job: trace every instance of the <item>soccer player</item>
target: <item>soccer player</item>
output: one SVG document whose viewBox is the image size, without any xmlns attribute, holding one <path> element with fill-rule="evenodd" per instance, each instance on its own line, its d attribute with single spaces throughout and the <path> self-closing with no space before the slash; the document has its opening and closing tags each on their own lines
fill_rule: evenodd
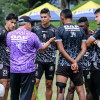
<svg viewBox="0 0 100 100">
<path fill-rule="evenodd" d="M 79 97 L 79 100 L 86 100 L 84 91 L 83 86 L 83 79 L 81 63 L 80 61 L 81 59 L 84 55 L 86 51 L 86 37 L 84 32 L 83 29 L 76 25 L 72 23 L 72 13 L 69 9 L 65 9 L 61 11 L 60 15 L 61 21 L 63 24 L 62 26 L 57 29 L 55 34 L 56 36 L 56 40 L 55 40 L 57 44 L 58 49 L 60 53 L 59 55 L 58 66 L 56 73 L 56 78 L 57 94 L 57 100 L 64 100 L 64 93 L 66 85 L 66 83 L 68 79 L 69 76 L 70 78 L 75 85 L 75 87 Z"/>
<path fill-rule="evenodd" d="M 36 56 L 35 63 L 37 67 L 36 72 L 36 83 L 35 85 L 37 90 L 38 90 L 39 84 L 42 76 L 45 70 L 46 86 L 46 91 L 45 96 L 46 94 L 46 100 L 51 100 L 52 98 L 52 93 L 53 93 L 52 89 L 54 74 L 55 70 L 55 66 L 56 52 L 56 47 L 55 43 L 52 43 L 47 49 L 44 53 L 37 52 Z M 41 24 L 38 25 L 33 27 L 32 29 L 32 33 L 33 32 L 37 34 L 39 38 L 42 43 L 43 44 L 49 40 L 50 38 L 55 36 L 55 32 L 56 28 L 52 25 L 51 26 L 50 21 L 51 15 L 50 17 L 50 12 L 47 8 L 43 8 L 45 9 L 42 9 L 40 13 L 41 19 Z M 36 100 L 36 96 L 34 92 L 33 91 L 33 95 L 31 100 Z"/>
<path fill-rule="evenodd" d="M 36 50 L 40 50 L 38 51 L 42 52 L 49 46 L 52 41 L 54 41 L 54 37 L 50 39 L 43 45 L 41 43 L 37 35 L 32 32 L 30 32 L 31 28 L 31 21 L 30 17 L 26 16 L 22 16 L 19 20 L 19 25 L 20 27 L 16 30 L 8 33 L 7 38 L 7 45 L 10 50 L 10 69 L 11 77 L 10 75 L 11 96 L 11 100 L 19 100 L 19 93 L 20 95 L 20 100 L 31 100 L 33 90 L 35 82 L 35 68 L 34 61 L 36 53 Z M 21 89 L 21 93 L 20 91 Z"/>
<path fill-rule="evenodd" d="M 95 47 L 93 51 L 92 63 L 91 70 L 91 75 L 90 88 L 93 98 L 93 100 L 99 100 L 100 98 L 100 49 L 96 44 Z M 95 43 L 93 42 L 98 43 L 97 39 L 98 40 L 100 40 L 100 27 L 98 28 L 97 28 L 94 34 L 88 38 L 87 42 L 87 46 L 91 46 Z M 95 19 L 98 25 L 100 25 L 100 8 L 98 8 L 95 12 L 96 18 Z"/>
<path fill-rule="evenodd" d="M 5 27 L 1 28 L 0 31 L 0 83 L 4 85 L 5 89 L 5 94 L 3 98 L 3 100 L 7 100 L 9 88 L 10 80 L 10 70 L 9 55 L 9 51 L 7 47 L 6 41 L 6 37 L 8 33 L 9 32 L 13 30 L 15 28 L 17 20 L 18 20 L 18 18 L 15 14 L 11 13 L 7 15 L 6 19 L 5 23 L 6 21 L 6 23 Z"/>
<path fill-rule="evenodd" d="M 86 94 L 86 99 L 88 100 L 92 100 L 92 96 L 89 87 L 90 89 L 90 68 L 91 64 L 92 50 L 94 48 L 91 47 L 89 48 L 87 48 L 87 52 L 85 54 L 83 58 L 82 64 L 83 74 L 85 81 L 85 87 L 87 95 Z M 88 20 L 86 17 L 81 17 L 78 21 L 78 26 L 82 28 L 83 28 L 83 29 L 85 32 L 87 39 L 94 33 L 92 31 L 88 29 L 89 25 Z M 73 100 L 74 96 L 75 86 L 73 82 L 71 80 L 70 85 L 68 89 L 68 93 L 66 97 L 66 100 Z"/>
</svg>

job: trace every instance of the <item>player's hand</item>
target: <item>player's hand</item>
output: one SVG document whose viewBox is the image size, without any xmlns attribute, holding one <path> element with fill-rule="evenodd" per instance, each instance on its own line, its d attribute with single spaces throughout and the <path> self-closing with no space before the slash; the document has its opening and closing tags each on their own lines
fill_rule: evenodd
<svg viewBox="0 0 100 100">
<path fill-rule="evenodd" d="M 100 40 L 96 40 L 95 39 L 94 44 L 97 44 Z"/>
<path fill-rule="evenodd" d="M 76 61 L 74 61 L 74 62 L 71 66 L 71 68 L 74 72 L 74 70 L 78 70 L 78 65 Z"/>
<path fill-rule="evenodd" d="M 53 37 L 49 39 L 50 44 L 51 43 L 54 43 L 55 41 L 55 37 Z"/>
<path fill-rule="evenodd" d="M 95 32 L 93 30 L 89 29 L 89 34 L 93 34 Z"/>
</svg>

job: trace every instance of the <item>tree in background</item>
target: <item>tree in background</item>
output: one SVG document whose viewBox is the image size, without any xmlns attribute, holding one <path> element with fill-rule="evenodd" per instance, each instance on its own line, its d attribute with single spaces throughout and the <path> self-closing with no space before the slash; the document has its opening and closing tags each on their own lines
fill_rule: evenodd
<svg viewBox="0 0 100 100">
<path fill-rule="evenodd" d="M 5 22 L 4 24 L 5 20 L 5 16 L 6 17 L 8 13 L 14 13 L 18 15 L 18 16 L 27 12 L 27 11 L 31 11 L 30 10 L 35 8 L 43 4 L 44 3 L 50 1 L 48 0 L 0 0 L 0 27 L 4 26 Z"/>
<path fill-rule="evenodd" d="M 59 0 L 59 5 L 61 10 L 62 9 L 69 8 L 70 10 L 70 2 L 73 2 L 76 6 L 79 2 L 79 0 L 73 0 L 75 1 L 71 0 Z"/>
<path fill-rule="evenodd" d="M 18 16 L 23 13 L 27 12 L 29 9 L 28 7 L 29 3 L 28 5 L 28 0 L 0 0 L 0 27 L 4 26 L 5 22 L 4 24 L 5 21 L 5 17 L 10 13 L 14 13 L 18 15 Z"/>
<path fill-rule="evenodd" d="M 0 3 L 0 28 L 2 25 L 3 27 L 5 23 L 3 19 L 4 19 L 4 15 L 2 7 L 3 3 L 4 5 L 5 0 L 1 0 Z"/>
</svg>

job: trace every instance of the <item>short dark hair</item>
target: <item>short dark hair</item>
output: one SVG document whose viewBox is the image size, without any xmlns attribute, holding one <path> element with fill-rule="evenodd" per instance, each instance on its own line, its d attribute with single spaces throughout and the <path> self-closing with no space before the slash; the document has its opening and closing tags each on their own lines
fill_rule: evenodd
<svg viewBox="0 0 100 100">
<path fill-rule="evenodd" d="M 44 12 L 44 14 L 48 13 L 50 16 L 50 12 L 48 8 L 43 8 L 40 12 L 40 14 L 43 14 Z"/>
<path fill-rule="evenodd" d="M 64 18 L 72 18 L 72 13 L 70 9 L 65 9 L 61 11 L 60 16 L 64 16 Z"/>
<path fill-rule="evenodd" d="M 88 22 L 88 21 L 87 17 L 81 17 L 78 21 L 78 23 L 84 22 Z"/>
<path fill-rule="evenodd" d="M 18 16 L 13 13 L 9 13 L 6 18 L 6 20 L 10 20 L 15 19 L 17 22 L 18 20 Z"/>
<path fill-rule="evenodd" d="M 96 9 L 97 10 L 93 13 L 96 14 L 100 12 L 100 8 Z"/>
</svg>

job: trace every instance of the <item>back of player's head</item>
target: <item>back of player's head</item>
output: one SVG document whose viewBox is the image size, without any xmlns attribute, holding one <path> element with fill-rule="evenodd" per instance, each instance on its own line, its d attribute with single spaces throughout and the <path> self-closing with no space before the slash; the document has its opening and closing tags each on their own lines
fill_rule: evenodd
<svg viewBox="0 0 100 100">
<path fill-rule="evenodd" d="M 47 12 L 50 16 L 50 12 L 48 8 L 43 8 L 40 12 L 40 14 L 47 14 Z"/>
<path fill-rule="evenodd" d="M 100 13 L 100 8 L 99 8 L 93 13 L 95 14 Z"/>
<path fill-rule="evenodd" d="M 13 13 L 9 13 L 6 18 L 6 20 L 10 20 L 15 19 L 17 22 L 18 20 L 18 16 Z"/>
<path fill-rule="evenodd" d="M 65 18 L 72 18 L 72 14 L 71 10 L 67 9 L 65 9 L 61 11 L 60 16 L 63 16 Z"/>
<path fill-rule="evenodd" d="M 89 23 L 88 22 L 88 21 L 87 17 L 81 17 L 78 21 L 78 23 L 85 22 Z"/>
</svg>

